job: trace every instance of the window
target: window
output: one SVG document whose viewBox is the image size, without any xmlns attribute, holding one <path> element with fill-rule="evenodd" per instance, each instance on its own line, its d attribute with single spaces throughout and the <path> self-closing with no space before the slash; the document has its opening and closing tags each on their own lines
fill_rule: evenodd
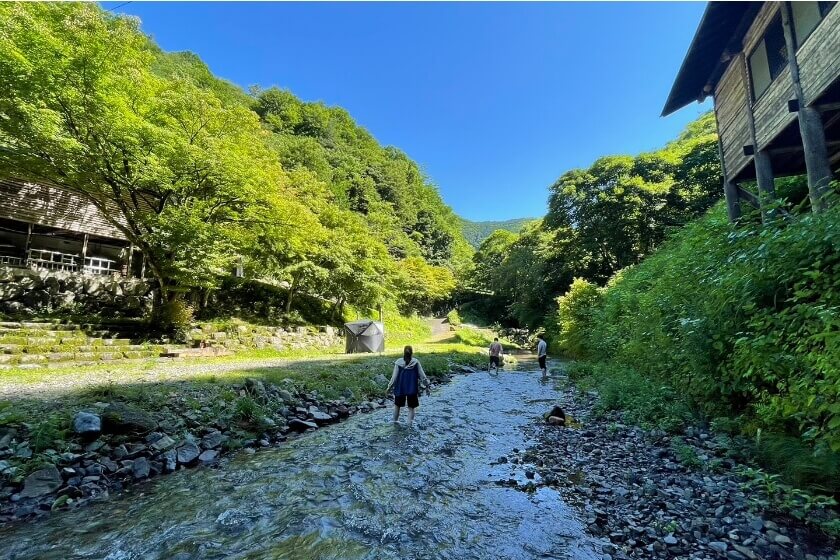
<svg viewBox="0 0 840 560">
<path fill-rule="evenodd" d="M 827 14 L 836 2 L 820 1 L 791 2 L 794 28 L 797 46 L 802 45 L 808 37 Z"/>
<path fill-rule="evenodd" d="M 772 82 L 784 69 L 788 63 L 787 49 L 784 37 L 780 14 L 777 14 L 768 27 L 763 38 L 749 57 L 749 66 L 753 90 L 753 98 L 758 99 L 769 87 Z"/>
</svg>

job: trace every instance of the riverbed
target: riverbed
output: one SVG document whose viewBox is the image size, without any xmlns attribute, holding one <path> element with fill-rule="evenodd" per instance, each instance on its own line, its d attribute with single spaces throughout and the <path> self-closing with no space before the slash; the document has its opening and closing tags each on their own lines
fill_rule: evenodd
<svg viewBox="0 0 840 560">
<path fill-rule="evenodd" d="M 518 560 L 561 558 L 588 560 L 601 557 L 597 542 L 587 536 L 576 513 L 549 487 L 528 493 L 510 484 L 513 479 L 521 486 L 534 474 L 529 466 L 506 461 L 530 443 L 524 429 L 550 407 L 557 394 L 551 382 L 541 382 L 535 363 L 523 361 L 519 371 L 481 372 L 457 377 L 428 397 L 422 397 L 414 428 L 390 424 L 391 410 L 379 410 L 307 435 L 277 447 L 232 455 L 215 468 L 181 471 L 89 507 L 57 513 L 46 519 L 0 527 L 0 556 L 11 559 L 106 559 L 110 560 L 197 559 L 487 559 L 506 558 Z"/>
</svg>

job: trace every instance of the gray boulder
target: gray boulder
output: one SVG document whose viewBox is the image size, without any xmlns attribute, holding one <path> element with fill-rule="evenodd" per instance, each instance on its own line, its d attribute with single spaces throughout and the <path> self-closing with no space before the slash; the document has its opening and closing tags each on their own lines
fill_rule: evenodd
<svg viewBox="0 0 840 560">
<path fill-rule="evenodd" d="M 146 457 L 139 457 L 133 461 L 131 466 L 132 474 L 135 479 L 140 479 L 148 477 L 150 472 L 150 463 Z"/>
<path fill-rule="evenodd" d="M 102 422 L 100 416 L 92 413 L 84 412 L 79 412 L 74 417 L 72 423 L 74 432 L 84 437 L 96 437 L 102 432 Z"/>
<path fill-rule="evenodd" d="M 197 459 L 201 452 L 199 448 L 195 443 L 188 442 L 177 449 L 177 461 L 181 464 L 187 464 L 191 463 Z"/>
<path fill-rule="evenodd" d="M 25 480 L 23 489 L 20 493 L 20 498 L 33 498 L 46 495 L 56 491 L 62 484 L 62 478 L 60 473 L 56 467 L 51 465 L 51 466 L 38 470 L 29 475 Z"/>
<path fill-rule="evenodd" d="M 293 430 L 300 432 L 306 431 L 308 429 L 317 429 L 318 425 L 316 423 L 302 420 L 295 418 L 290 420 L 288 426 Z"/>
<path fill-rule="evenodd" d="M 119 434 L 123 433 L 136 432 L 143 433 L 150 432 L 157 428 L 158 424 L 154 417 L 150 414 L 142 410 L 119 403 L 115 403 L 107 406 L 102 415 L 103 424 L 103 428 L 106 432 Z"/>
</svg>

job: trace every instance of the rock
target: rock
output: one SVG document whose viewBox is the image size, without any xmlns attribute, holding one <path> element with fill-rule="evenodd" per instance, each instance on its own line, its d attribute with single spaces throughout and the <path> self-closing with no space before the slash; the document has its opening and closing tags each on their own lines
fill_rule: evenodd
<svg viewBox="0 0 840 560">
<path fill-rule="evenodd" d="M 177 466 L 177 452 L 173 449 L 171 449 L 161 454 L 159 458 L 162 464 L 163 472 L 171 472 L 176 470 Z"/>
<path fill-rule="evenodd" d="M 33 498 L 46 495 L 56 491 L 61 486 L 63 481 L 60 473 L 55 466 L 50 466 L 31 473 L 24 481 L 24 487 L 20 494 L 20 498 Z"/>
<path fill-rule="evenodd" d="M 201 446 L 206 449 L 214 449 L 220 447 L 227 437 L 217 430 L 213 431 L 208 433 L 202 438 L 201 442 Z"/>
<path fill-rule="evenodd" d="M 709 547 L 718 552 L 722 554 L 726 553 L 728 546 L 725 542 L 717 541 L 713 541 L 708 543 Z"/>
<path fill-rule="evenodd" d="M 294 418 L 289 421 L 288 427 L 294 431 L 301 432 L 305 431 L 308 429 L 317 429 L 318 425 L 316 423 L 295 418 Z"/>
<path fill-rule="evenodd" d="M 181 464 L 190 464 L 198 458 L 201 452 L 199 448 L 195 443 L 188 442 L 177 449 L 177 461 Z"/>
<path fill-rule="evenodd" d="M 563 426 L 565 425 L 565 419 L 561 417 L 555 416 L 549 416 L 547 420 L 548 423 L 552 425 Z"/>
<path fill-rule="evenodd" d="M 102 430 L 102 422 L 99 415 L 86 412 L 79 412 L 73 417 L 72 425 L 74 432 L 84 437 L 98 437 Z"/>
<path fill-rule="evenodd" d="M 162 435 L 164 436 L 160 438 L 151 445 L 152 448 L 157 451 L 165 451 L 173 447 L 176 443 L 174 439 L 167 435 Z"/>
<path fill-rule="evenodd" d="M 144 457 L 139 457 L 132 462 L 131 469 L 132 475 L 135 479 L 139 479 L 148 478 L 150 470 L 150 465 L 148 459 Z"/>
<path fill-rule="evenodd" d="M 678 539 L 676 538 L 672 535 L 668 535 L 663 538 L 663 542 L 667 545 L 672 546 L 678 544 Z"/>
<path fill-rule="evenodd" d="M 330 423 L 333 421 L 333 417 L 328 414 L 322 412 L 318 410 L 310 412 L 313 420 L 319 425 Z"/>
<path fill-rule="evenodd" d="M 215 461 L 218 456 L 218 451 L 214 450 L 205 450 L 199 455 L 198 459 L 200 463 L 205 464 Z"/>
<path fill-rule="evenodd" d="M 290 392 L 284 389 L 280 389 L 278 392 L 279 397 L 287 404 L 293 404 L 296 400 Z"/>
<path fill-rule="evenodd" d="M 119 403 L 109 404 L 103 412 L 102 417 L 104 431 L 111 433 L 120 434 L 135 432 L 140 433 L 145 433 L 153 431 L 157 427 L 158 423 L 151 414 L 142 410 Z"/>
</svg>

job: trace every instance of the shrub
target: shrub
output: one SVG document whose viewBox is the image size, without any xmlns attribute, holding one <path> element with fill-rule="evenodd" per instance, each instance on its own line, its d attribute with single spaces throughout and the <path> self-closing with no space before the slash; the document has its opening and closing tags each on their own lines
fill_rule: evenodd
<svg viewBox="0 0 840 560">
<path fill-rule="evenodd" d="M 589 340 L 587 334 L 591 329 L 592 315 L 599 304 L 601 299 L 601 290 L 594 284 L 581 278 L 576 278 L 572 283 L 567 293 L 557 299 L 558 306 L 557 319 L 559 340 L 558 345 L 561 352 L 572 358 L 581 358 L 590 354 L 588 346 Z"/>
<path fill-rule="evenodd" d="M 452 309 L 446 316 L 448 323 L 454 326 L 459 326 L 462 324 L 462 320 L 457 309 Z"/>
<path fill-rule="evenodd" d="M 710 417 L 738 417 L 742 433 L 788 435 L 805 445 L 807 461 L 797 460 L 792 472 L 781 463 L 793 461 L 787 452 L 771 461 L 789 478 L 823 485 L 837 472 L 829 468 L 816 477 L 811 470 L 835 464 L 840 445 L 840 250 L 840 205 L 820 215 L 808 214 L 766 226 L 755 224 L 733 228 L 720 205 L 705 217 L 686 226 L 657 252 L 611 281 L 597 297 L 593 286 L 580 283 L 561 300 L 560 317 L 566 317 L 567 343 L 574 354 L 609 362 L 614 370 L 635 372 L 639 380 L 679 388 L 679 393 L 697 404 Z M 614 395 L 624 401 L 632 396 Z"/>
</svg>

